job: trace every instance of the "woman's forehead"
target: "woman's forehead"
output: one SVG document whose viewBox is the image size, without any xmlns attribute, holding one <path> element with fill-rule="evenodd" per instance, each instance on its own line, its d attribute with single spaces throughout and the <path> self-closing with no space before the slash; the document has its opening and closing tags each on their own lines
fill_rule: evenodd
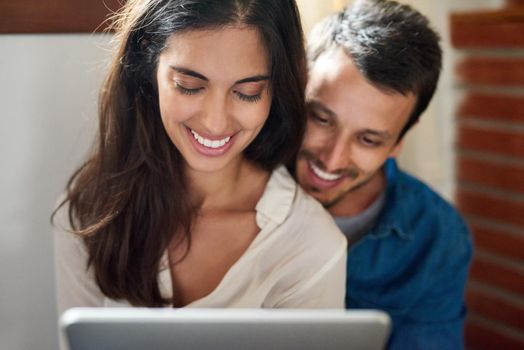
<svg viewBox="0 0 524 350">
<path fill-rule="evenodd" d="M 166 48 L 161 55 L 161 60 L 171 65 L 181 65 L 185 68 L 197 70 L 211 79 L 214 75 L 225 76 L 246 76 L 268 74 L 269 60 L 267 51 L 258 29 L 244 26 L 228 26 L 217 28 L 186 31 L 178 34 L 174 34 L 168 39 Z"/>
</svg>

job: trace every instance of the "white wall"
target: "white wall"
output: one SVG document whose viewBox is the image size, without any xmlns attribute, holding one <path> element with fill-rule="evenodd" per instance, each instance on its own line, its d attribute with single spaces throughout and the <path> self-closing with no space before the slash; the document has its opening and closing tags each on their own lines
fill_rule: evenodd
<svg viewBox="0 0 524 350">
<path fill-rule="evenodd" d="M 104 63 L 108 55 L 100 45 L 108 43 L 108 37 L 83 35 L 1 35 L 0 40 L 0 195 L 2 199 L 0 214 L 0 349 L 16 350 L 57 349 L 52 255 L 52 233 L 49 218 L 57 197 L 64 187 L 67 179 L 90 145 L 95 124 L 97 91 L 101 82 Z"/>
<path fill-rule="evenodd" d="M 346 2 L 343 0 L 296 0 L 298 5 L 301 17 L 304 33 L 307 35 L 315 24 L 317 22 L 322 18 L 326 16 L 334 11 L 342 9 Z"/>
</svg>

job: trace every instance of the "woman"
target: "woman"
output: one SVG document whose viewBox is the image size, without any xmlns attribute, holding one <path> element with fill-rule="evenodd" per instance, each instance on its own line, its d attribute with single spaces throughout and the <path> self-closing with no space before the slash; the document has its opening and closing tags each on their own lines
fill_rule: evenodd
<svg viewBox="0 0 524 350">
<path fill-rule="evenodd" d="M 59 312 L 74 306 L 108 306 L 113 305 L 195 307 L 343 307 L 345 272 L 345 240 L 324 210 L 301 191 L 281 164 L 297 151 L 304 128 L 304 104 L 305 64 L 301 28 L 294 0 L 130 0 L 126 4 L 116 19 L 117 52 L 101 93 L 98 142 L 92 155 L 70 179 L 65 200 L 57 210 L 55 247 Z"/>
</svg>

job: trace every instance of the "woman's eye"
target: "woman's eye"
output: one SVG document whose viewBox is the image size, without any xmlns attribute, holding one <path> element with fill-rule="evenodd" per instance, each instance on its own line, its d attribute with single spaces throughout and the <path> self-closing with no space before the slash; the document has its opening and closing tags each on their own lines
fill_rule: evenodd
<svg viewBox="0 0 524 350">
<path fill-rule="evenodd" d="M 251 102 L 256 102 L 260 100 L 261 98 L 261 93 L 260 93 L 253 95 L 249 95 L 241 93 L 241 92 L 236 91 L 234 92 L 238 97 L 238 98 L 242 100 L 242 101 Z"/>
<path fill-rule="evenodd" d="M 179 83 L 177 82 L 175 82 L 175 88 L 181 93 L 185 95 L 193 95 L 198 93 L 204 89 L 203 87 L 193 88 L 189 88 L 185 87 Z"/>
</svg>

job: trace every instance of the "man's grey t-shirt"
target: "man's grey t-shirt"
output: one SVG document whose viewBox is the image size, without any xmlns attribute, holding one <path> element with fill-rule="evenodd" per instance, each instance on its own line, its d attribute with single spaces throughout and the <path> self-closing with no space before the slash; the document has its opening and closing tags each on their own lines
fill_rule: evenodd
<svg viewBox="0 0 524 350">
<path fill-rule="evenodd" d="M 348 240 L 348 245 L 353 244 L 362 238 L 371 228 L 375 222 L 385 204 L 386 193 L 384 190 L 371 205 L 363 212 L 357 216 L 343 217 L 334 217 L 336 224 L 344 234 Z"/>
</svg>

